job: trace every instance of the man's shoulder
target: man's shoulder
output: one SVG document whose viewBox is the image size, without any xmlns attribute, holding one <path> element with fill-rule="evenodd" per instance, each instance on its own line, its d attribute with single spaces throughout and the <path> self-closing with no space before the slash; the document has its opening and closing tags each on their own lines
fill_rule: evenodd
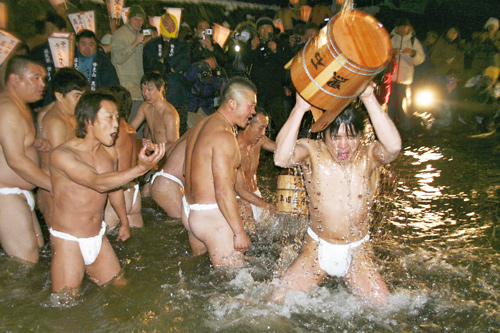
<svg viewBox="0 0 500 333">
<path fill-rule="evenodd" d="M 0 113 L 0 118 L 4 120 L 2 126 L 3 125 L 8 125 L 8 124 L 4 122 L 7 119 L 17 118 L 21 118 L 22 116 L 21 110 L 20 110 L 18 105 L 15 102 L 7 93 L 4 92 L 0 94 L 0 103 L 2 110 Z"/>
<path fill-rule="evenodd" d="M 165 115 L 171 115 L 177 113 L 178 115 L 177 109 L 169 102 L 165 100 L 161 102 L 162 111 L 164 111 Z"/>
</svg>

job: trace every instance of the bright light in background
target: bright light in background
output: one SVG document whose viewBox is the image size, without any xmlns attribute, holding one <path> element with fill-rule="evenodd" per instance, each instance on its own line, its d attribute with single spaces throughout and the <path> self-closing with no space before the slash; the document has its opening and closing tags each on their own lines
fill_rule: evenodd
<svg viewBox="0 0 500 333">
<path fill-rule="evenodd" d="M 417 92 L 415 98 L 415 102 L 417 106 L 422 107 L 429 107 L 436 103 L 436 98 L 435 94 L 432 90 L 428 89 L 424 89 Z"/>
</svg>

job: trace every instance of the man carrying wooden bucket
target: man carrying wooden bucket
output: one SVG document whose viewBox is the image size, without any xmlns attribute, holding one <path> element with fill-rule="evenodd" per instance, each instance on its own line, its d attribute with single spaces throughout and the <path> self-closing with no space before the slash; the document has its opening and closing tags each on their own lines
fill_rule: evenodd
<svg viewBox="0 0 500 333">
<path fill-rule="evenodd" d="M 401 138 L 394 124 L 382 110 L 373 93 L 373 88 L 369 85 L 360 97 L 366 108 L 378 139 L 362 145 L 361 140 L 365 122 L 360 108 L 349 106 L 323 131 L 323 140 L 301 139 L 297 141 L 297 136 L 301 120 L 311 106 L 297 93 L 297 102 L 288 119 L 276 139 L 277 148 L 274 157 L 275 165 L 282 167 L 291 167 L 301 164 L 304 173 L 306 189 L 309 195 L 311 223 L 302 247 L 302 252 L 291 266 L 285 271 L 280 284 L 274 291 L 271 297 L 273 301 L 282 301 L 289 289 L 304 291 L 312 290 L 316 286 L 328 275 L 342 277 L 356 294 L 375 303 L 384 303 L 389 293 L 387 287 L 370 257 L 372 253 L 369 237 L 369 214 L 376 192 L 380 167 L 393 161 L 398 155 L 401 148 Z"/>
</svg>

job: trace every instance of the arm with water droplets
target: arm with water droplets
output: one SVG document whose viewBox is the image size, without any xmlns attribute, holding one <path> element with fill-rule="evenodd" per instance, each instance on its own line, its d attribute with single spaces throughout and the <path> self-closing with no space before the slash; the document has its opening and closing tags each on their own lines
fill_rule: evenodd
<svg viewBox="0 0 500 333">
<path fill-rule="evenodd" d="M 289 117 L 281 129 L 276 138 L 276 149 L 274 155 L 274 161 L 276 166 L 285 168 L 292 167 L 304 160 L 308 155 L 308 149 L 297 143 L 298 134 L 302 119 L 305 113 L 310 110 L 310 104 L 306 102 L 297 92 L 296 97 L 296 103 Z"/>
<path fill-rule="evenodd" d="M 360 96 L 360 98 L 367 110 L 372 124 L 378 140 L 370 149 L 371 154 L 382 164 L 390 163 L 396 158 L 400 151 L 402 146 L 400 134 L 393 122 L 389 117 L 382 109 L 373 92 L 373 88 L 370 84 Z"/>
</svg>

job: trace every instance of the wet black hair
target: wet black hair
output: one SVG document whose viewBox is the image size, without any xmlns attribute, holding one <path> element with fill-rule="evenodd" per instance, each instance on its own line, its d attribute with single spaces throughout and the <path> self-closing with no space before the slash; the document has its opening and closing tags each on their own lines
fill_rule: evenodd
<svg viewBox="0 0 500 333">
<path fill-rule="evenodd" d="M 64 98 L 68 92 L 75 90 L 80 91 L 84 91 L 89 90 L 90 86 L 86 77 L 82 73 L 75 69 L 71 68 L 60 68 L 56 73 L 54 77 L 52 82 L 53 88 L 53 93 L 57 92 L 62 94 Z"/>
<path fill-rule="evenodd" d="M 153 83 L 159 91 L 162 87 L 164 87 L 166 91 L 167 88 L 166 83 L 161 74 L 157 71 L 152 71 L 145 73 L 141 79 L 140 84 L 141 86 L 148 83 Z"/>
<path fill-rule="evenodd" d="M 90 30 L 86 29 L 82 30 L 76 35 L 76 43 L 78 43 L 79 42 L 81 38 L 92 38 L 97 43 L 98 41 L 96 36 L 94 32 Z"/>
<path fill-rule="evenodd" d="M 249 123 L 251 124 L 255 122 L 256 122 L 257 118 L 256 116 L 259 114 L 263 115 L 264 117 L 268 117 L 269 119 L 269 114 L 264 108 L 260 106 L 256 106 L 255 109 L 255 114 L 249 119 Z"/>
<path fill-rule="evenodd" d="M 107 89 L 115 96 L 120 118 L 128 120 L 131 111 L 132 103 L 132 99 L 130 91 L 122 86 L 117 84 L 110 87 Z"/>
<path fill-rule="evenodd" d="M 347 135 L 352 136 L 360 136 L 364 130 L 366 117 L 364 112 L 362 108 L 356 106 L 355 104 L 351 103 L 348 107 L 343 110 L 337 117 L 324 131 L 324 138 L 326 138 L 327 132 L 332 137 L 337 134 L 342 124 L 346 125 L 346 131 Z"/>
<path fill-rule="evenodd" d="M 75 114 L 77 122 L 77 138 L 85 138 L 87 131 L 87 124 L 93 124 L 96 118 L 98 112 L 101 108 L 102 101 L 110 101 L 116 104 L 116 99 L 113 94 L 104 90 L 100 90 L 96 91 L 88 91 L 83 94 L 79 100 L 76 106 L 75 110 Z"/>
</svg>

